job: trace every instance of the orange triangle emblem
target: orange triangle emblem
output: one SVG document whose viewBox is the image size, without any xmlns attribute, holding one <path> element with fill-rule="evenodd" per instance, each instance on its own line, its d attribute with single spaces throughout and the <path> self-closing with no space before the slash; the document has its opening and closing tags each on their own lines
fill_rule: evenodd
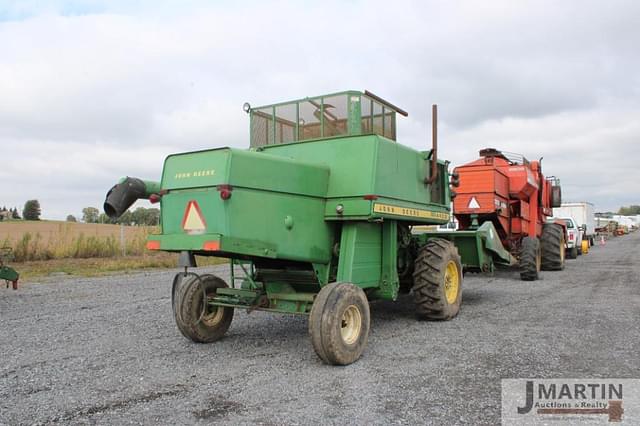
<svg viewBox="0 0 640 426">
<path fill-rule="evenodd" d="M 203 217 L 202 213 L 198 204 L 194 199 L 188 202 L 183 219 L 182 223 L 182 227 L 187 233 L 192 234 L 201 234 L 205 232 L 206 228 L 206 224 Z"/>
</svg>

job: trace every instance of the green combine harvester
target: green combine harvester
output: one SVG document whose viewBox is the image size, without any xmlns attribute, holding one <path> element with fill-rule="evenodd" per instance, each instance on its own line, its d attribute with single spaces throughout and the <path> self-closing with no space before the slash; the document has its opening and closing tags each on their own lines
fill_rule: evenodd
<svg viewBox="0 0 640 426">
<path fill-rule="evenodd" d="M 396 117 L 408 113 L 369 92 L 349 91 L 255 108 L 246 103 L 243 108 L 250 116 L 250 149 L 221 148 L 170 155 L 165 160 L 161 183 L 126 177 L 108 192 L 103 209 L 111 217 L 118 217 L 139 198 L 161 203 L 161 234 L 148 237 L 147 249 L 179 253 L 179 266 L 186 269 L 174 278 L 172 297 L 175 320 L 180 331 L 194 342 L 215 342 L 229 329 L 235 308 L 307 315 L 312 344 L 319 357 L 328 364 L 346 365 L 359 359 L 367 343 L 370 325 L 369 301 L 377 299 L 396 300 L 400 293 L 412 293 L 419 319 L 448 320 L 456 316 L 461 305 L 463 270 L 492 271 L 494 263 L 513 264 L 513 259 L 502 247 L 490 222 L 477 230 L 454 233 L 412 232 L 414 225 L 441 225 L 450 222 L 451 187 L 457 184 L 455 175 L 450 179 L 447 162 L 437 159 L 436 106 L 433 110 L 433 149 L 420 152 L 396 142 Z M 230 258 L 231 276 L 229 282 L 210 274 L 199 275 L 187 269 L 196 266 L 195 255 Z"/>
</svg>

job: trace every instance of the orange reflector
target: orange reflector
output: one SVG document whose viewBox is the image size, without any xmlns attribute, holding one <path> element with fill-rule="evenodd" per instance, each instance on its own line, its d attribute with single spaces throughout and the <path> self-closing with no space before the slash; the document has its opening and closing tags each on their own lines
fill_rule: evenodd
<svg viewBox="0 0 640 426">
<path fill-rule="evenodd" d="M 149 240 L 151 241 L 147 241 L 146 246 L 147 249 L 150 250 L 159 250 L 160 248 L 160 241 L 156 240 Z"/>
<path fill-rule="evenodd" d="M 206 241 L 203 245 L 203 250 L 208 251 L 216 251 L 220 249 L 220 245 L 219 241 Z"/>
</svg>

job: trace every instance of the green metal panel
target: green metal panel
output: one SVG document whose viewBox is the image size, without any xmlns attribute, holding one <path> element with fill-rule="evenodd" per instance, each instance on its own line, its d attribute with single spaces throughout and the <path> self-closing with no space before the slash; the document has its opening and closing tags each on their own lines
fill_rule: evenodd
<svg viewBox="0 0 640 426">
<path fill-rule="evenodd" d="M 397 222 L 394 220 L 387 220 L 382 225 L 382 275 L 378 289 L 373 293 L 373 297 L 390 300 L 394 300 L 398 297 L 399 281 L 397 270 L 397 259 L 398 255 L 397 246 Z"/>
<path fill-rule="evenodd" d="M 321 164 L 296 161 L 286 157 L 269 155 L 268 153 L 227 148 L 176 154 L 167 157 L 163 170 L 162 189 L 168 190 L 190 188 L 210 187 L 223 184 L 241 187 L 306 195 L 317 197 L 324 197 L 327 191 L 329 172 L 329 167 Z"/>
<path fill-rule="evenodd" d="M 355 94 L 350 94 L 348 97 L 348 131 L 349 135 L 360 135 L 362 132 L 361 107 L 360 96 Z"/>
<path fill-rule="evenodd" d="M 331 169 L 328 182 L 326 214 L 328 218 L 339 219 L 352 216 L 387 217 L 407 220 L 417 223 L 446 223 L 449 219 L 450 206 L 448 201 L 441 203 L 431 203 L 431 192 L 429 186 L 424 184 L 424 178 L 428 175 L 429 161 L 425 161 L 427 153 L 417 151 L 376 135 L 344 137 L 330 139 L 269 146 L 260 148 L 273 155 L 279 155 L 310 163 L 329 165 Z M 409 208 L 440 212 L 442 214 L 428 217 L 401 215 L 372 214 L 373 205 L 370 201 L 362 202 L 365 195 L 376 195 L 381 203 L 386 198 L 385 204 Z M 444 167 L 441 178 L 448 188 L 448 176 Z M 336 214 L 336 204 L 343 204 L 344 210 L 342 215 Z"/>
<path fill-rule="evenodd" d="M 324 221 L 324 199 L 276 192 L 239 188 L 233 188 L 231 199 L 223 200 L 216 189 L 200 189 L 171 191 L 162 198 L 162 235 L 149 237 L 161 241 L 161 249 L 177 251 L 201 249 L 206 241 L 221 241 L 221 251 L 258 256 L 323 263 L 327 263 L 330 259 L 334 231 L 331 224 Z M 206 227 L 202 234 L 187 233 L 181 226 L 189 204 L 193 201 L 197 202 L 202 214 Z"/>
<path fill-rule="evenodd" d="M 465 270 L 475 271 L 490 272 L 494 270 L 494 264 L 499 264 L 507 266 L 514 266 L 518 261 L 503 247 L 496 230 L 494 226 L 491 222 L 485 222 L 478 230 L 466 231 L 427 232 L 416 235 L 416 239 L 422 244 L 426 243 L 430 238 L 443 238 L 452 241 L 455 245 L 461 257 L 462 263 Z"/>
<path fill-rule="evenodd" d="M 12 268 L 8 266 L 0 266 L 0 279 L 6 280 L 9 281 L 17 281 L 19 278 L 19 274 Z"/>
<path fill-rule="evenodd" d="M 350 282 L 363 288 L 378 287 L 381 279 L 382 257 L 382 229 L 381 224 L 361 222 L 347 222 L 343 224 L 341 238 L 337 278 L 337 282 Z"/>
<path fill-rule="evenodd" d="M 232 149 L 226 148 L 212 150 L 170 155 L 165 160 L 162 177 L 162 189 L 167 190 L 186 188 L 192 188 L 209 187 L 221 184 L 225 184 L 228 177 L 228 165 Z"/>
<path fill-rule="evenodd" d="M 325 263 L 329 261 L 333 234 L 333 227 L 324 221 L 324 205 L 329 173 L 328 166 L 307 163 L 265 153 L 225 148 L 170 156 L 165 163 L 162 188 L 169 191 L 162 198 L 162 236 L 151 238 L 161 241 L 161 250 L 201 250 L 205 242 L 217 235 L 223 244 L 220 250 L 227 250 L 232 253 Z M 193 201 L 197 203 L 206 227 L 201 233 L 188 233 L 182 228 L 188 205 Z M 231 198 L 223 201 L 216 185 L 229 185 L 233 188 Z"/>
</svg>

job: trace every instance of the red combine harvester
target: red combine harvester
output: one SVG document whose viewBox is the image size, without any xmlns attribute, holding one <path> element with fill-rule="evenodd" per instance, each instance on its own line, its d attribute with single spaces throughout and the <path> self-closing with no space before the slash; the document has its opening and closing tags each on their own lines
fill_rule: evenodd
<svg viewBox="0 0 640 426">
<path fill-rule="evenodd" d="M 561 206 L 561 191 L 558 180 L 553 177 L 545 178 L 542 173 L 540 161 L 529 161 L 522 156 L 505 153 L 492 148 L 480 150 L 480 159 L 454 169 L 453 183 L 458 185 L 453 204 L 454 214 L 461 230 L 474 230 L 487 221 L 492 222 L 504 247 L 519 260 L 522 280 L 534 280 L 538 278 L 540 270 L 559 270 L 564 269 L 566 229 L 563 223 L 546 223 L 547 218 L 552 216 L 552 208 Z"/>
</svg>

